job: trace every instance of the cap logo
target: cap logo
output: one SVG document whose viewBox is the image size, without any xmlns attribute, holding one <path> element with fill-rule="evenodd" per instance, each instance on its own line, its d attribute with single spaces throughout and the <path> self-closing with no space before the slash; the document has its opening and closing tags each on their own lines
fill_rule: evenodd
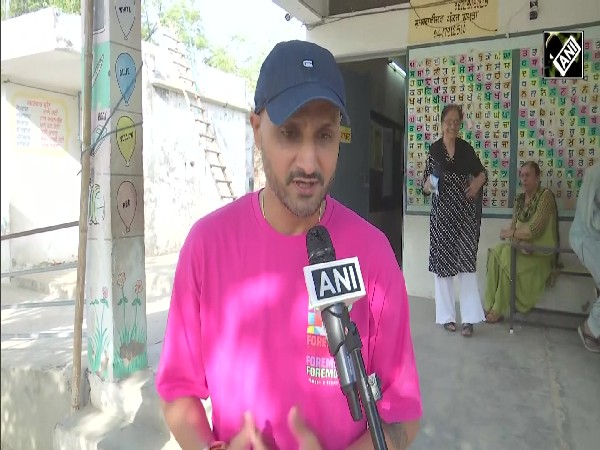
<svg viewBox="0 0 600 450">
<path fill-rule="evenodd" d="M 311 60 L 304 60 L 303 62 L 303 66 L 307 68 L 313 68 L 313 61 Z"/>
</svg>

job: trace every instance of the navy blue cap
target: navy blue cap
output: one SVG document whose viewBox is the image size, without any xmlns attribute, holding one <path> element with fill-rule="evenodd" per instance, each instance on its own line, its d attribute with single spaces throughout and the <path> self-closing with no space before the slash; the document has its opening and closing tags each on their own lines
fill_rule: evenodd
<svg viewBox="0 0 600 450">
<path fill-rule="evenodd" d="M 349 118 L 346 109 L 346 101 L 344 81 L 340 70 L 334 57 L 330 51 L 314 43 L 297 40 L 278 43 L 271 51 L 262 64 L 256 88 L 254 101 L 256 114 L 261 112 L 265 107 L 271 121 L 277 125 L 281 125 L 287 120 L 299 109 L 310 101 L 320 99 L 329 101 L 339 108 L 345 123 L 349 124 Z"/>
</svg>

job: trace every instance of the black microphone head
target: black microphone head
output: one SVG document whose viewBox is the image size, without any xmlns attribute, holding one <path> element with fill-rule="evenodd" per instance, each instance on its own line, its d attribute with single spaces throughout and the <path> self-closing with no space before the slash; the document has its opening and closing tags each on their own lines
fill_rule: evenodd
<svg viewBox="0 0 600 450">
<path fill-rule="evenodd" d="M 307 250 L 309 261 L 309 265 L 333 261 L 336 260 L 335 250 L 334 250 L 330 235 L 327 229 L 321 225 L 316 225 L 307 232 L 306 239 Z"/>
</svg>

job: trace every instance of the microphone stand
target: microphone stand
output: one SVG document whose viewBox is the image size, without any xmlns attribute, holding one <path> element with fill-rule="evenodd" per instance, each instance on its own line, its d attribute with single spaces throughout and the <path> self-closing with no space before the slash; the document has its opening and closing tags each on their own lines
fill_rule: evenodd
<svg viewBox="0 0 600 450">
<path fill-rule="evenodd" d="M 375 373 L 367 377 L 364 361 L 361 353 L 362 343 L 356 324 L 350 320 L 349 312 L 347 307 L 344 307 L 342 315 L 342 322 L 347 331 L 345 342 L 347 350 L 353 363 L 355 373 L 357 378 L 358 390 L 360 395 L 360 399 L 367 417 L 367 421 L 371 437 L 375 450 L 388 450 L 387 445 L 383 431 L 382 423 L 377 409 L 376 402 L 381 396 L 379 381 Z M 362 415 L 360 415 L 353 420 L 357 421 L 360 420 Z"/>
</svg>

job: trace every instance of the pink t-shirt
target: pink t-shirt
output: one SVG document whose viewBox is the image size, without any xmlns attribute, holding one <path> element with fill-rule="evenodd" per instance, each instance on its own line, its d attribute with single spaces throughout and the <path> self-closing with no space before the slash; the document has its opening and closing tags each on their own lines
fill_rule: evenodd
<svg viewBox="0 0 600 450">
<path fill-rule="evenodd" d="M 325 332 L 319 315 L 309 309 L 303 269 L 308 263 L 306 235 L 288 236 L 278 233 L 264 220 L 259 206 L 258 193 L 254 192 L 206 216 L 194 225 L 181 251 L 175 277 L 166 333 L 156 381 L 159 395 L 168 402 L 183 396 L 211 397 L 213 409 L 213 429 L 216 439 L 228 441 L 239 431 L 244 411 L 251 411 L 269 448 L 273 450 L 297 450 L 297 445 L 288 427 L 287 414 L 295 404 L 326 450 L 343 450 L 366 431 L 366 415 L 361 422 L 354 422 L 338 382 L 333 358 L 329 356 Z M 338 259 L 358 256 L 368 296 L 354 303 L 350 316 L 357 326 L 363 343 L 362 354 L 368 374 L 374 372 L 380 377 L 383 397 L 377 404 L 381 419 L 389 423 L 418 420 L 423 413 L 409 322 L 409 307 L 404 278 L 388 240 L 383 233 L 330 196 L 321 223 L 329 231 Z"/>
</svg>

